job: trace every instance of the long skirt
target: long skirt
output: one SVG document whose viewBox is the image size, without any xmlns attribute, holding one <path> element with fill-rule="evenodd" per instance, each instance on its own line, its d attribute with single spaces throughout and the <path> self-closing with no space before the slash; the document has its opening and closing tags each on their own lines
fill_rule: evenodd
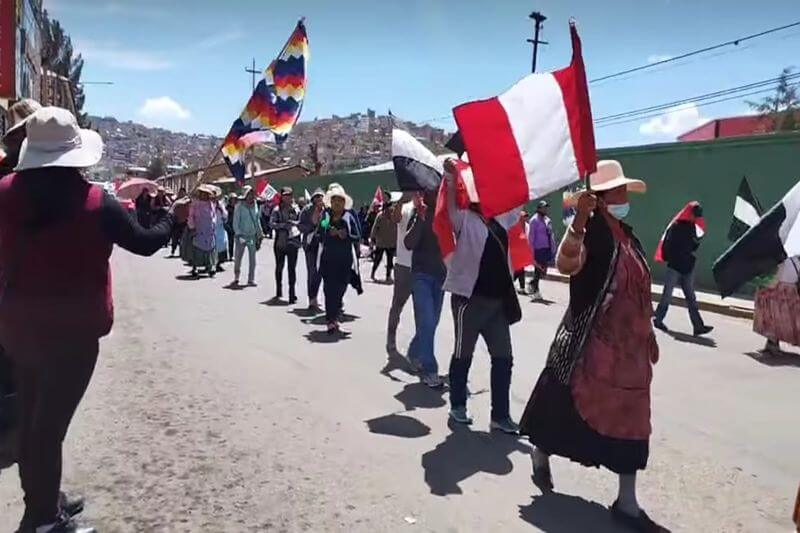
<svg viewBox="0 0 800 533">
<path fill-rule="evenodd" d="M 186 227 L 181 238 L 180 245 L 180 257 L 185 263 L 190 264 L 193 262 L 193 248 L 194 250 L 193 241 L 193 231 Z"/>
<path fill-rule="evenodd" d="M 205 268 L 209 271 L 213 271 L 216 269 L 218 257 L 216 250 L 206 251 L 201 249 L 196 246 L 193 246 L 193 255 L 192 264 L 193 268 Z"/>
<path fill-rule="evenodd" d="M 796 286 L 788 283 L 780 283 L 759 290 L 756 295 L 753 330 L 757 333 L 774 341 L 781 341 L 800 347 L 800 295 Z"/>
</svg>

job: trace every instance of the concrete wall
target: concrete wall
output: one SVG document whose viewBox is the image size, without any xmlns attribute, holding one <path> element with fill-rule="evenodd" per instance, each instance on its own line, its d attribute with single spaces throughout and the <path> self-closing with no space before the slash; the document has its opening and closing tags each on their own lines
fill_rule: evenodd
<svg viewBox="0 0 800 533">
<path fill-rule="evenodd" d="M 649 186 L 648 194 L 633 196 L 631 213 L 628 220 L 643 243 L 651 260 L 658 242 L 668 222 L 688 201 L 697 200 L 703 203 L 708 230 L 698 253 L 697 284 L 702 289 L 715 290 L 711 270 L 714 260 L 728 248 L 727 234 L 730 225 L 735 197 L 742 176 L 747 176 L 754 193 L 766 209 L 775 204 L 800 178 L 800 133 L 788 133 L 690 143 L 675 143 L 606 150 L 600 152 L 601 159 L 617 159 L 622 163 L 627 175 L 645 180 Z M 313 176 L 292 183 L 298 194 L 306 187 L 311 193 L 318 186 L 325 189 L 330 182 L 339 181 L 354 198 L 356 205 L 370 202 L 378 184 L 387 190 L 397 189 L 392 171 L 374 173 Z M 560 221 L 561 192 L 549 196 L 554 225 L 560 236 L 565 228 Z M 658 280 L 663 276 L 663 266 L 654 264 L 654 276 Z"/>
</svg>

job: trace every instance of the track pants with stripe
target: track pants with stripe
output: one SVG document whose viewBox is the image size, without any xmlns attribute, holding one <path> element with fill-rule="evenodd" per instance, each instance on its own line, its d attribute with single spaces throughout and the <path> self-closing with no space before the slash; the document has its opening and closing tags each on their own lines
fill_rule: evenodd
<svg viewBox="0 0 800 533">
<path fill-rule="evenodd" d="M 449 375 L 451 408 L 466 407 L 468 376 L 478 338 L 483 337 L 491 359 L 491 382 L 492 420 L 501 421 L 509 417 L 509 396 L 513 362 L 509 323 L 505 315 L 503 301 L 499 299 L 490 299 L 475 295 L 469 299 L 453 294 L 451 300 L 452 312 L 455 324 L 455 346 L 450 365 Z"/>
</svg>

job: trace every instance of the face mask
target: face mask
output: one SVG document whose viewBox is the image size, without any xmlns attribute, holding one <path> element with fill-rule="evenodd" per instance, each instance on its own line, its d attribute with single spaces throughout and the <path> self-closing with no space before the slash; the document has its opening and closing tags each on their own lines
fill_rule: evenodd
<svg viewBox="0 0 800 533">
<path fill-rule="evenodd" d="M 619 220 L 623 219 L 629 214 L 630 210 L 630 203 L 624 203 L 622 204 L 608 204 L 607 209 L 610 215 Z"/>
</svg>

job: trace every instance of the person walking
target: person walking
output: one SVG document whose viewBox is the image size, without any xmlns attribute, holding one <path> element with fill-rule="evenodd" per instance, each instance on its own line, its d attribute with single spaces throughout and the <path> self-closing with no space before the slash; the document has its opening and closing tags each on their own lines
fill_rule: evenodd
<svg viewBox="0 0 800 533">
<path fill-rule="evenodd" d="M 215 236 L 216 250 L 218 259 L 216 269 L 217 273 L 224 272 L 223 264 L 234 259 L 228 255 L 228 236 L 225 226 L 229 216 L 228 212 L 223 204 L 220 192 L 214 200 L 216 213 L 215 228 Z"/>
<path fill-rule="evenodd" d="M 519 293 L 524 295 L 527 294 L 528 286 L 527 288 L 526 272 L 525 268 L 514 272 L 513 279 L 519 283 Z M 520 227 L 521 235 L 525 238 L 526 242 L 528 241 L 529 229 L 529 214 L 524 210 L 520 212 L 518 223 Z"/>
<path fill-rule="evenodd" d="M 444 384 L 438 372 L 438 364 L 435 354 L 435 335 L 441 313 L 443 302 L 443 285 L 447 272 L 432 224 L 437 197 L 436 189 L 417 194 L 414 198 L 415 213 L 405 237 L 405 244 L 412 252 L 412 298 L 414 310 L 416 332 L 408 351 L 409 362 L 414 369 L 422 372 L 422 382 L 432 388 L 439 388 Z"/>
<path fill-rule="evenodd" d="M 397 239 L 397 224 L 391 219 L 391 205 L 386 203 L 376 218 L 372 228 L 370 239 L 374 247 L 372 271 L 371 276 L 372 281 L 376 281 L 376 273 L 381 263 L 383 256 L 386 255 L 386 282 L 391 283 Z"/>
<path fill-rule="evenodd" d="M 509 251 L 509 228 L 519 223 L 519 209 L 488 220 L 481 214 L 478 196 L 474 186 L 466 185 L 469 201 L 459 206 L 456 197 L 456 183 L 459 173 L 451 159 L 444 163 L 447 192 L 447 210 L 455 237 L 455 248 L 449 260 L 444 290 L 451 293 L 451 305 L 455 331 L 454 348 L 449 367 L 450 399 L 451 407 L 449 418 L 457 423 L 470 425 L 473 421 L 467 410 L 467 385 L 469 372 L 478 338 L 483 337 L 491 359 L 491 428 L 510 434 L 518 434 L 519 428 L 510 415 L 510 388 L 513 362 L 510 325 L 521 320 L 521 312 L 512 277 L 513 268 Z"/>
<path fill-rule="evenodd" d="M 204 267 L 206 273 L 210 278 L 216 275 L 217 252 L 216 241 L 216 224 L 217 216 L 216 207 L 213 199 L 217 192 L 214 186 L 202 183 L 197 189 L 196 198 L 192 201 L 188 224 L 193 233 L 192 242 L 192 269 L 190 275 L 196 277 L 199 267 Z"/>
<path fill-rule="evenodd" d="M 307 287 L 309 306 L 310 311 L 315 312 L 320 310 L 318 295 L 321 279 L 318 268 L 320 237 L 317 231 L 325 208 L 324 203 L 324 192 L 320 189 L 316 189 L 312 195 L 309 203 L 301 212 L 298 226 L 302 236 L 302 247 L 304 251 L 307 273 Z"/>
<path fill-rule="evenodd" d="M 762 354 L 775 356 L 783 354 L 780 344 L 781 341 L 800 347 L 800 257 L 795 256 L 787 259 L 780 265 L 773 281 L 769 286 L 761 288 L 757 291 L 755 299 L 753 331 L 766 338 L 766 344 L 762 350 Z"/>
<path fill-rule="evenodd" d="M 248 253 L 248 286 L 256 286 L 255 277 L 256 270 L 257 252 L 264 237 L 262 228 L 258 218 L 259 209 L 256 200 L 255 192 L 250 185 L 243 188 L 241 199 L 237 203 L 233 215 L 233 228 L 235 245 L 234 268 L 234 280 L 232 284 L 234 287 L 240 285 L 241 265 L 245 249 Z"/>
<path fill-rule="evenodd" d="M 340 333 L 340 318 L 344 294 L 354 275 L 353 270 L 358 268 L 358 262 L 353 245 L 361 240 L 357 220 L 351 211 L 352 207 L 352 200 L 342 186 L 330 187 L 324 198 L 325 209 L 318 229 L 320 245 L 319 271 L 324 283 L 325 311 L 328 335 Z"/>
<path fill-rule="evenodd" d="M 185 220 L 189 211 L 183 202 L 175 204 L 157 226 L 144 230 L 111 195 L 85 180 L 81 171 L 100 162 L 104 142 L 96 132 L 80 129 L 73 114 L 62 108 L 46 107 L 36 111 L 27 124 L 27 138 L 23 144 L 15 173 L 0 180 L 0 286 L 4 287 L 0 316 L 0 340 L 14 363 L 19 394 L 19 471 L 26 508 L 18 530 L 22 533 L 66 533 L 95 531 L 78 527 L 70 515 L 78 508 L 60 493 L 62 466 L 62 445 L 73 416 L 91 380 L 98 355 L 99 340 L 110 332 L 113 322 L 113 302 L 109 260 L 114 244 L 139 255 L 152 256 L 168 241 L 174 222 Z M 78 257 L 79 261 L 64 261 L 64 257 Z"/>
<path fill-rule="evenodd" d="M 135 209 L 138 222 L 144 228 L 149 228 L 152 220 L 151 216 L 152 208 L 152 197 L 147 189 L 143 189 L 135 201 Z"/>
<path fill-rule="evenodd" d="M 694 269 L 696 261 L 695 253 L 704 234 L 704 225 L 702 208 L 698 201 L 688 203 L 674 218 L 668 227 L 656 255 L 656 260 L 667 264 L 667 268 L 662 295 L 654 317 L 654 326 L 668 333 L 668 328 L 664 323 L 672 298 L 675 286 L 679 284 L 683 291 L 695 337 L 709 334 L 714 328 L 705 324 L 700 314 L 694 289 Z"/>
<path fill-rule="evenodd" d="M 233 230 L 233 217 L 236 212 L 236 203 L 238 199 L 235 192 L 228 195 L 228 204 L 224 210 L 228 212 L 228 217 L 225 221 L 225 232 L 228 237 L 228 261 L 233 261 L 236 245 L 236 234 Z"/>
<path fill-rule="evenodd" d="M 289 303 L 294 304 L 297 300 L 295 288 L 296 282 L 296 267 L 299 249 L 301 245 L 299 226 L 299 213 L 293 202 L 293 189 L 285 186 L 281 191 L 281 198 L 279 206 L 271 213 L 270 226 L 275 233 L 274 242 L 276 293 L 275 300 L 282 299 L 283 289 L 283 274 L 284 266 L 288 266 Z"/>
<path fill-rule="evenodd" d="M 561 274 L 570 275 L 570 302 L 565 316 L 558 328 L 545 366 L 530 397 L 521 421 L 521 432 L 533 442 L 533 481 L 543 491 L 553 490 L 549 456 L 558 455 L 586 466 L 604 467 L 619 475 L 618 498 L 610 508 L 613 518 L 635 531 L 652 532 L 661 530 L 639 506 L 636 496 L 636 473 L 647 466 L 651 430 L 650 390 L 653 365 L 658 361 L 659 351 L 652 325 L 651 278 L 643 248 L 630 227 L 623 222 L 630 209 L 629 192 L 645 193 L 645 182 L 625 177 L 622 167 L 617 161 L 600 161 L 590 179 L 591 192 L 582 192 L 577 203 L 577 213 L 557 252 L 556 265 Z"/>
<path fill-rule="evenodd" d="M 405 244 L 405 235 L 415 212 L 413 202 L 401 200 L 395 204 L 391 211 L 391 220 L 397 225 L 396 256 L 394 268 L 394 281 L 392 301 L 388 317 L 386 349 L 390 353 L 397 352 L 396 337 L 402 311 L 411 295 L 412 289 L 412 251 Z"/>
<path fill-rule="evenodd" d="M 547 273 L 548 268 L 555 258 L 556 252 L 556 244 L 552 227 L 552 222 L 548 215 L 549 205 L 547 201 L 540 201 L 537 206 L 537 210 L 529 226 L 529 237 L 530 245 L 534 255 L 534 274 L 532 284 L 532 296 L 534 300 L 542 300 L 540 288 L 540 281 Z"/>
</svg>

